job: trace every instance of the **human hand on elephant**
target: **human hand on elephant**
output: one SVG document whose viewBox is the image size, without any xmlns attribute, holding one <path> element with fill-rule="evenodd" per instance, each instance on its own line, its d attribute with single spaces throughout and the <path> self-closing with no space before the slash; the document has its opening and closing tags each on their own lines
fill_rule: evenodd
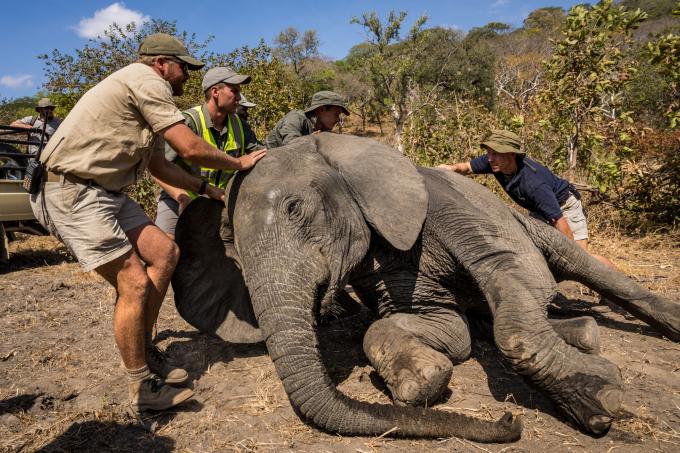
<svg viewBox="0 0 680 453">
<path fill-rule="evenodd" d="M 206 194 L 208 197 L 218 201 L 224 201 L 225 193 L 223 189 L 210 185 L 209 184 L 206 188 Z M 183 211 L 182 204 L 180 201 L 180 213 Z"/>
<path fill-rule="evenodd" d="M 244 155 L 238 158 L 238 170 L 247 170 L 253 167 L 260 159 L 264 158 L 267 154 L 267 149 L 260 149 Z"/>
</svg>

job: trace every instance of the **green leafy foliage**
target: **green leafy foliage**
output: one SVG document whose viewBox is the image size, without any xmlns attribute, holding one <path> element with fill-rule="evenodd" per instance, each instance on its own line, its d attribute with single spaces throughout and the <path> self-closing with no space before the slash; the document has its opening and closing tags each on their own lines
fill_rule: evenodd
<svg viewBox="0 0 680 453">
<path fill-rule="evenodd" d="M 139 26 L 132 23 L 124 27 L 114 24 L 98 39 L 91 39 L 81 48 L 75 50 L 74 54 L 64 53 L 56 48 L 51 54 L 38 57 L 44 61 L 44 71 L 47 79 L 45 86 L 57 107 L 55 115 L 64 117 L 85 92 L 112 73 L 136 60 L 140 44 L 147 35 L 161 32 L 176 36 L 184 42 L 190 53 L 200 59 L 206 58 L 208 54 L 206 48 L 212 38 L 202 42 L 198 41 L 195 34 L 184 32 L 178 32 L 175 22 L 154 19 Z M 185 88 L 185 94 L 176 102 L 183 107 L 191 104 L 200 96 L 196 92 L 196 86 L 199 92 L 202 74 L 192 71 L 191 77 Z"/>
<path fill-rule="evenodd" d="M 166 32 L 179 37 L 207 66 L 226 65 L 251 76 L 252 82 L 241 87 L 247 98 L 259 105 L 250 112 L 250 123 L 261 139 L 289 110 L 306 106 L 313 92 L 329 88 L 346 96 L 352 115 L 341 131 L 372 135 L 396 145 L 407 156 L 421 166 L 464 161 L 480 154 L 478 142 L 489 128 L 505 128 L 518 132 L 530 156 L 549 166 L 556 173 L 599 190 L 600 198 L 616 206 L 628 225 L 678 225 L 678 148 L 668 127 L 679 127 L 678 41 L 680 22 L 669 15 L 676 0 L 604 0 L 594 5 L 580 4 L 567 13 L 560 7 L 543 7 L 530 12 L 521 27 L 514 29 L 503 22 L 491 22 L 466 33 L 446 27 L 425 28 L 427 17 L 417 18 L 408 32 L 404 32 L 407 12 L 393 12 L 382 18 L 371 11 L 351 20 L 366 32 L 368 40 L 354 46 L 343 60 L 332 62 L 318 55 L 319 38 L 313 29 L 302 33 L 290 26 L 277 35 L 271 46 L 263 42 L 218 54 L 206 50 L 211 38 L 201 41 L 192 34 L 178 31 L 174 22 L 154 20 L 139 27 L 112 27 L 101 37 L 68 54 L 57 50 L 43 57 L 47 79 L 46 90 L 58 105 L 57 115 L 64 117 L 83 93 L 109 74 L 135 60 L 140 41 L 151 32 Z M 180 109 L 203 103 L 202 71 L 192 72 L 183 96 L 175 99 Z M 32 113 L 36 97 L 0 102 L 0 116 L 6 122 Z M 153 215 L 157 188 L 148 175 L 129 192 Z M 503 196 L 492 179 L 482 177 L 481 181 Z M 655 20 L 646 22 L 644 9 Z"/>
<path fill-rule="evenodd" d="M 671 131 L 646 131 L 637 138 L 640 142 L 639 147 L 645 148 L 644 159 L 631 160 L 626 166 L 626 175 L 621 197 L 618 203 L 628 223 L 636 228 L 669 230 L 680 225 L 680 139 Z"/>
<path fill-rule="evenodd" d="M 656 41 L 648 43 L 648 49 L 650 56 L 650 63 L 655 65 L 660 74 L 668 79 L 668 104 L 666 107 L 666 113 L 671 128 L 680 128 L 680 34 L 668 33 L 658 38 Z M 672 14 L 680 17 L 680 2 L 677 2 Z"/>
<path fill-rule="evenodd" d="M 406 39 L 401 40 L 400 31 L 404 20 L 407 16 L 407 12 L 396 13 L 392 10 L 383 23 L 374 12 L 363 14 L 361 18 L 353 18 L 350 22 L 361 25 L 369 35 L 370 50 L 362 61 L 367 68 L 366 74 L 373 91 L 375 101 L 389 112 L 395 127 L 395 141 L 398 148 L 403 151 L 401 140 L 404 124 L 412 112 L 412 90 L 415 84 L 416 75 L 422 53 L 422 28 L 428 18 L 424 16 L 417 19 L 413 25 Z"/>
<path fill-rule="evenodd" d="M 546 104 L 550 112 L 544 124 L 564 139 L 564 145 L 557 150 L 567 154 L 561 157 L 572 173 L 578 166 L 589 169 L 593 181 L 603 188 L 611 189 L 620 178 L 620 170 L 614 170 L 611 165 L 618 166 L 623 156 L 614 152 L 615 148 L 621 150 L 625 148 L 616 140 L 617 134 L 603 134 L 604 129 L 621 129 L 624 123 L 631 121 L 629 113 L 622 109 L 623 91 L 635 70 L 635 64 L 627 55 L 625 51 L 632 41 L 632 33 L 647 16 L 642 10 L 628 11 L 622 6 L 615 6 L 611 0 L 604 0 L 592 7 L 576 6 L 569 11 L 561 38 L 555 45 L 553 54 L 545 67 L 546 84 L 540 95 L 540 100 Z"/>
</svg>

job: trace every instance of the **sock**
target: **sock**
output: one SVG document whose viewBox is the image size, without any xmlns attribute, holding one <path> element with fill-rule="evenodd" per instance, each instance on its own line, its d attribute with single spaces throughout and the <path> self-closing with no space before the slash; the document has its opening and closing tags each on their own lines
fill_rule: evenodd
<svg viewBox="0 0 680 453">
<path fill-rule="evenodd" d="M 126 372 L 128 376 L 128 380 L 132 382 L 139 382 L 144 380 L 151 375 L 148 365 L 146 365 L 138 369 L 131 370 L 126 368 Z"/>
</svg>

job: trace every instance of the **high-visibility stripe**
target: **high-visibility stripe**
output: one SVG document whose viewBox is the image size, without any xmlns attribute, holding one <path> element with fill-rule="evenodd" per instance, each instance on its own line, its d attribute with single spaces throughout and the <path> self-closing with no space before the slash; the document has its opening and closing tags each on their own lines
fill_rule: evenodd
<svg viewBox="0 0 680 453">
<path fill-rule="evenodd" d="M 245 141 L 243 125 L 237 114 L 228 114 L 227 125 L 228 129 L 227 136 L 227 140 L 223 143 L 222 147 L 218 147 L 215 139 L 210 129 L 206 124 L 204 113 L 200 105 L 186 111 L 195 123 L 197 131 L 200 131 L 200 135 L 204 140 L 225 153 L 240 150 L 239 156 L 245 155 Z M 187 167 L 200 171 L 200 176 L 211 184 L 221 188 L 226 187 L 228 181 L 236 170 L 230 169 L 223 169 L 221 170 L 203 167 L 198 168 L 193 166 L 190 161 L 183 160 Z M 199 195 L 191 191 L 186 191 L 193 200 Z M 235 134 L 233 129 L 238 128 L 240 134 Z"/>
</svg>

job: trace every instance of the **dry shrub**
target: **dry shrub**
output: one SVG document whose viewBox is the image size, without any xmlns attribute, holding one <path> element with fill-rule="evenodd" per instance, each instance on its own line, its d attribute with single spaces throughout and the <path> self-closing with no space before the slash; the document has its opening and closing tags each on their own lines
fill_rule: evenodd
<svg viewBox="0 0 680 453">
<path fill-rule="evenodd" d="M 501 127 L 499 118 L 487 109 L 480 103 L 474 100 L 454 96 L 451 98 L 441 97 L 415 110 L 406 127 L 404 135 L 405 155 L 419 165 L 430 166 L 442 163 L 448 163 L 466 161 L 480 154 L 479 142 L 489 129 Z"/>
<path fill-rule="evenodd" d="M 636 158 L 626 163 L 624 167 L 624 180 L 618 205 L 621 209 L 622 217 L 628 227 L 646 231 L 653 230 L 670 231 L 680 226 L 680 133 L 667 130 L 657 130 L 645 129 L 637 138 L 636 147 L 639 151 Z"/>
</svg>

